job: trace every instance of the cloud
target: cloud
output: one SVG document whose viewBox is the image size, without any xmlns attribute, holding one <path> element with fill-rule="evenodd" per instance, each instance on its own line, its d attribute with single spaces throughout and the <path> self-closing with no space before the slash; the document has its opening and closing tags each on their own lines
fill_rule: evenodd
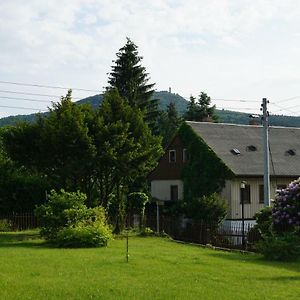
<svg viewBox="0 0 300 300">
<path fill-rule="evenodd" d="M 262 90 L 261 86 L 253 92 L 253 85 L 259 78 L 259 72 L 263 73 L 262 83 L 267 74 L 271 83 L 273 76 L 277 80 L 294 72 L 295 77 L 300 75 L 299 70 L 288 65 L 299 65 L 299 51 L 300 2 L 291 0 L 264 0 L 146 0 L 142 1 L 136 0 L 54 0 L 50 1 L 28 0 L 25 5 L 21 0 L 5 0 L 0 2 L 0 62 L 1 66 L 0 80 L 24 81 L 96 88 L 101 89 L 107 83 L 107 73 L 118 49 L 124 44 L 127 35 L 138 45 L 146 67 L 158 89 L 166 89 L 170 85 L 179 92 L 186 95 L 199 92 L 202 88 L 217 96 L 236 96 L 234 90 L 248 97 L 257 96 Z M 293 84 L 290 92 L 299 94 Z M 279 74 L 268 74 L 269 69 Z M 280 68 L 273 66 L 278 60 Z M 269 88 L 268 92 L 272 94 L 272 87 L 268 84 Z M 280 91 L 276 93 L 283 94 L 287 91 Z"/>
</svg>

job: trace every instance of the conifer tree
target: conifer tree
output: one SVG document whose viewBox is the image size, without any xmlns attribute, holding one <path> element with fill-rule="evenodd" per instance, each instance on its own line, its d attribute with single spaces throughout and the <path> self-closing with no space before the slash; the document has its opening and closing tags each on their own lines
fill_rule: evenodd
<svg viewBox="0 0 300 300">
<path fill-rule="evenodd" d="M 190 102 L 188 103 L 187 110 L 185 114 L 185 119 L 191 121 L 196 121 L 200 122 L 209 121 L 216 122 L 218 118 L 215 112 L 215 105 L 211 106 L 211 99 L 206 93 L 202 92 L 201 92 L 197 100 L 197 102 L 195 97 L 191 96 L 190 98 Z"/>
<path fill-rule="evenodd" d="M 153 130 L 155 125 L 158 114 L 158 100 L 152 99 L 151 98 L 154 92 L 153 88 L 155 84 L 148 83 L 149 79 L 149 75 L 141 64 L 142 57 L 138 53 L 138 47 L 128 38 L 124 47 L 120 48 L 116 55 L 117 59 L 113 61 L 115 64 L 110 72 L 108 82 L 111 88 L 117 88 L 119 93 L 122 98 L 126 99 L 132 108 L 139 108 L 142 112 L 144 116 L 144 119 L 151 129 Z"/>
</svg>

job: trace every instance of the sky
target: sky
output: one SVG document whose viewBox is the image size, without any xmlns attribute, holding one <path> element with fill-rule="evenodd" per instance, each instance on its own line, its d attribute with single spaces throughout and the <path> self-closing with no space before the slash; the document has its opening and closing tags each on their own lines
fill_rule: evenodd
<svg viewBox="0 0 300 300">
<path fill-rule="evenodd" d="M 204 91 L 212 98 L 212 104 L 219 108 L 255 113 L 259 113 L 262 98 L 267 98 L 270 102 L 268 108 L 270 113 L 300 116 L 300 1 L 296 0 L 157 0 L 26 0 L 0 0 L 0 117 L 19 114 L 27 114 L 48 109 L 52 101 L 58 101 L 60 96 L 66 94 L 68 88 L 73 88 L 73 96 L 76 100 L 102 92 L 107 83 L 107 79 L 117 52 L 126 42 L 128 36 L 139 48 L 139 54 L 143 57 L 142 64 L 149 74 L 149 82 L 154 83 L 157 91 L 171 89 L 173 93 L 177 93 L 186 98 Z M 24 85 L 18 83 L 40 85 L 44 87 Z"/>
</svg>

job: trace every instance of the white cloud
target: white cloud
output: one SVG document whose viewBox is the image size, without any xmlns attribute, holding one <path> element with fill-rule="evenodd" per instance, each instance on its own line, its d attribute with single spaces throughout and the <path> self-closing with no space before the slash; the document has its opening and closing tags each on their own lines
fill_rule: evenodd
<svg viewBox="0 0 300 300">
<path fill-rule="evenodd" d="M 238 0 L 146 0 L 142 1 L 136 0 L 59 0 L 46 1 L 32 0 L 25 1 L 5 0 L 0 2 L 0 65 L 0 80 L 31 82 L 87 87 L 101 89 L 107 82 L 107 73 L 118 49 L 124 44 L 127 35 L 138 45 L 146 67 L 158 89 L 166 89 L 171 85 L 173 90 L 185 95 L 205 90 L 215 97 L 248 97 L 277 96 L 300 94 L 298 87 L 288 79 L 300 77 L 299 65 L 300 61 L 299 50 L 300 2 L 291 0 L 282 1 Z"/>
</svg>

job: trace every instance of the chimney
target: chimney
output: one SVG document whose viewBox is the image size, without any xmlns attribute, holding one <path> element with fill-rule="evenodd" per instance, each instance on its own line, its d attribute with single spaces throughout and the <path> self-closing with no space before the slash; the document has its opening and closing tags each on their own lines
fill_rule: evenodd
<svg viewBox="0 0 300 300">
<path fill-rule="evenodd" d="M 169 87 L 169 93 L 171 93 L 171 87 Z"/>
<path fill-rule="evenodd" d="M 261 125 L 261 117 L 259 115 L 251 114 L 253 115 L 249 115 L 249 125 L 251 125 L 256 126 Z"/>
</svg>

